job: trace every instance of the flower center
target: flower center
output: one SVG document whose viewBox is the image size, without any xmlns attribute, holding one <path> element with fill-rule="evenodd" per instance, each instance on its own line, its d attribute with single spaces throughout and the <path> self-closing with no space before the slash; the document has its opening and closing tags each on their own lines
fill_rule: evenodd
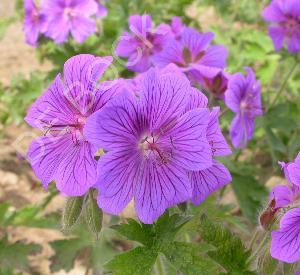
<svg viewBox="0 0 300 275">
<path fill-rule="evenodd" d="M 69 7 L 66 7 L 64 10 L 64 15 L 69 18 L 74 17 L 76 15 L 73 9 Z"/>
<path fill-rule="evenodd" d="M 300 21 L 297 20 L 297 19 L 290 17 L 286 22 L 282 23 L 285 28 L 286 28 L 287 34 L 289 36 L 291 36 L 296 32 L 300 30 Z"/>
<path fill-rule="evenodd" d="M 158 137 L 154 137 L 153 135 L 147 135 L 143 136 L 139 143 L 139 148 L 143 151 L 145 159 L 153 159 L 157 161 L 159 165 L 166 164 L 170 158 L 170 153 L 162 148 L 161 147 L 158 142 Z"/>
</svg>

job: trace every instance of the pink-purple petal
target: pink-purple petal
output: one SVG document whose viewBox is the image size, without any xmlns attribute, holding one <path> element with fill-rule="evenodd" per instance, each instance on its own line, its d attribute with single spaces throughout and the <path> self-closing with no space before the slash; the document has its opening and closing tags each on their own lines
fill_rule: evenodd
<svg viewBox="0 0 300 275">
<path fill-rule="evenodd" d="M 204 170 L 200 171 L 190 172 L 189 177 L 193 187 L 193 191 L 192 200 L 193 204 L 198 205 L 203 201 L 212 193 L 221 188 L 232 180 L 231 176 L 229 172 L 225 166 L 219 162 L 214 159 L 212 166 Z"/>
<path fill-rule="evenodd" d="M 272 239 L 271 243 L 270 252 L 272 257 L 284 262 L 288 263 L 292 263 L 296 262 L 300 260 L 300 208 L 295 208 L 288 211 L 282 218 L 280 222 L 280 229 L 272 232 Z"/>
</svg>

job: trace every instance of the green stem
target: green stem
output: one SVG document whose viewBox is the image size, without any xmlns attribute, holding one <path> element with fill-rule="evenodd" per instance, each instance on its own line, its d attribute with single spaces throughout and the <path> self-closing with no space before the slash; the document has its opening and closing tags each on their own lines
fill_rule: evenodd
<svg viewBox="0 0 300 275">
<path fill-rule="evenodd" d="M 269 235 L 269 232 L 266 232 L 264 237 L 261 241 L 258 247 L 254 253 L 248 258 L 247 262 L 248 264 L 252 262 L 256 257 L 259 252 L 263 247 L 268 239 Z"/>
<path fill-rule="evenodd" d="M 259 234 L 259 229 L 257 228 L 255 232 L 255 233 L 250 241 L 249 246 L 249 250 L 252 250 L 254 244 Z"/>
<path fill-rule="evenodd" d="M 159 275 L 163 275 L 165 274 L 163 265 L 160 255 L 158 255 L 156 262 L 157 274 Z"/>
<path fill-rule="evenodd" d="M 269 109 L 271 109 L 277 101 L 281 94 L 285 88 L 287 83 L 288 83 L 288 81 L 292 75 L 294 71 L 298 64 L 298 61 L 296 57 L 295 60 L 295 61 L 293 65 L 288 73 L 285 78 L 279 90 L 274 99 L 270 105 Z"/>
</svg>

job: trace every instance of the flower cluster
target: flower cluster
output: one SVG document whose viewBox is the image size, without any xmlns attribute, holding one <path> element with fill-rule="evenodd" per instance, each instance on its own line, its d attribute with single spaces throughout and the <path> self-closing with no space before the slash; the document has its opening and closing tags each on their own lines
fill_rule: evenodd
<svg viewBox="0 0 300 275">
<path fill-rule="evenodd" d="M 144 72 L 153 66 L 163 69 L 171 65 L 175 66 L 177 70 L 185 74 L 193 85 L 200 85 L 201 88 L 209 93 L 216 99 L 224 100 L 229 109 L 237 114 L 232 123 L 230 134 L 234 147 L 245 147 L 248 141 L 252 138 L 254 130 L 254 121 L 255 117 L 261 115 L 262 111 L 260 99 L 260 86 L 251 69 L 247 68 L 248 75 L 245 79 L 242 74 L 238 73 L 232 76 L 224 71 L 226 67 L 227 49 L 221 45 L 210 45 L 215 35 L 211 32 L 201 33 L 194 29 L 183 25 L 179 17 L 174 17 L 170 25 L 162 24 L 153 30 L 152 18 L 148 15 L 134 15 L 129 18 L 129 26 L 130 32 L 125 32 L 120 38 L 116 48 L 116 55 L 128 58 L 127 68 L 136 72 Z"/>
<path fill-rule="evenodd" d="M 262 15 L 265 20 L 270 23 L 269 30 L 269 34 L 273 40 L 274 46 L 276 50 L 280 50 L 283 46 L 284 43 L 286 43 L 289 52 L 294 53 L 300 52 L 300 5 L 298 0 L 273 0 L 263 11 Z"/>
<path fill-rule="evenodd" d="M 50 181 L 55 181 L 58 189 L 67 196 L 79 196 L 84 194 L 91 188 L 98 188 L 98 205 L 107 213 L 118 214 L 133 198 L 138 218 L 145 223 L 152 223 L 169 207 L 190 200 L 195 204 L 199 204 L 210 194 L 231 181 L 230 173 L 223 164 L 213 158 L 228 155 L 231 151 L 222 134 L 218 122 L 219 108 L 208 109 L 208 101 L 205 95 L 195 88 L 191 87 L 190 82 L 183 73 L 169 66 L 163 70 L 151 69 L 142 75 L 135 82 L 121 79 L 96 84 L 99 78 L 112 61 L 110 57 L 95 57 L 91 55 L 78 55 L 65 62 L 63 77 L 59 74 L 46 92 L 31 107 L 25 119 L 31 126 L 44 130 L 44 136 L 37 139 L 31 144 L 28 154 L 33 170 L 46 189 Z M 96 152 L 102 148 L 105 152 L 97 162 L 94 157 Z"/>
<path fill-rule="evenodd" d="M 37 46 L 39 35 L 42 34 L 54 40 L 58 44 L 62 43 L 66 41 L 70 32 L 75 40 L 80 43 L 84 41 L 87 37 L 96 31 L 96 22 L 94 17 L 105 17 L 107 12 L 104 6 L 97 0 L 47 0 L 43 1 L 39 9 L 33 0 L 24 0 L 24 15 L 25 13 L 23 28 L 27 43 L 33 46 Z"/>
<path fill-rule="evenodd" d="M 277 259 L 288 263 L 292 263 L 300 260 L 300 253 L 299 249 L 300 243 L 300 209 L 298 204 L 300 196 L 300 177 L 299 179 L 300 171 L 300 152 L 294 162 L 287 163 L 281 162 L 279 163 L 282 167 L 284 171 L 285 177 L 289 185 L 280 185 L 274 187 L 270 195 L 270 199 L 275 201 L 275 205 L 274 208 L 275 212 L 283 208 L 290 209 L 282 217 L 280 221 L 280 228 L 272 232 L 272 238 L 270 251 L 272 256 Z"/>
</svg>

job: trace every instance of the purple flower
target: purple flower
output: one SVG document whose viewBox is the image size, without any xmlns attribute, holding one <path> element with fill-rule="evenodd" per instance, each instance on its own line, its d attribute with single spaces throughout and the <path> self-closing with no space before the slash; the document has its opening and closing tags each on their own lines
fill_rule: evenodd
<svg viewBox="0 0 300 275">
<path fill-rule="evenodd" d="M 296 262 L 300 260 L 300 251 L 299 246 L 300 248 L 300 208 L 295 208 L 288 211 L 282 218 L 280 222 L 280 229 L 272 232 L 272 237 L 270 251 L 272 257 L 284 262 L 291 263 Z"/>
<path fill-rule="evenodd" d="M 275 199 L 275 205 L 274 209 L 278 209 L 284 207 L 285 207 L 291 204 L 299 198 L 300 192 L 299 188 L 297 186 L 291 185 L 293 186 L 283 185 L 278 185 L 273 188 L 271 193 L 270 194 L 270 200 Z"/>
<path fill-rule="evenodd" d="M 254 121 L 256 116 L 262 116 L 262 110 L 260 94 L 260 85 L 259 81 L 255 79 L 254 72 L 249 68 L 244 68 L 248 73 L 247 77 L 244 77 L 241 73 L 237 73 L 230 77 L 228 85 L 228 89 L 225 93 L 225 102 L 228 108 L 237 114 L 236 115 L 231 123 L 230 132 L 232 143 L 235 148 L 240 147 L 242 148 L 246 146 L 248 142 L 252 137 L 254 133 Z"/>
<path fill-rule="evenodd" d="M 103 4 L 98 0 L 95 0 L 97 5 L 98 5 L 98 9 L 96 15 L 97 17 L 101 18 L 106 17 L 108 12 L 107 11 L 107 10 Z"/>
<path fill-rule="evenodd" d="M 264 9 L 262 14 L 265 20 L 271 23 L 269 27 L 269 34 L 273 40 L 274 46 L 276 50 L 280 50 L 283 46 L 284 42 L 286 42 L 288 47 L 288 51 L 292 53 L 300 52 L 300 9 L 299 0 L 273 0 L 270 5 L 269 5 Z"/>
<path fill-rule="evenodd" d="M 171 23 L 171 29 L 174 35 L 174 38 L 178 40 L 179 39 L 181 39 L 181 36 L 185 26 L 182 23 L 182 21 L 180 17 L 173 17 Z"/>
<path fill-rule="evenodd" d="M 45 131 L 44 135 L 34 140 L 29 148 L 28 157 L 35 174 L 39 178 L 46 189 L 48 185 L 51 181 L 56 181 L 56 185 L 59 190 L 69 196 L 76 196 L 83 195 L 96 181 L 96 162 L 94 159 L 96 148 L 87 141 L 83 133 L 86 121 L 90 115 L 104 106 L 117 91 L 117 85 L 112 85 L 115 83 L 104 82 L 98 88 L 96 85 L 98 80 L 112 61 L 112 57 L 96 57 L 84 54 L 72 57 L 64 64 L 64 83 L 60 74 L 58 74 L 53 83 L 31 107 L 25 119 L 27 123 L 34 127 Z"/>
<path fill-rule="evenodd" d="M 195 101 L 190 99 L 191 86 L 189 82 L 182 74 L 170 73 L 161 73 L 156 70 L 152 69 L 146 73 L 141 84 L 139 97 L 134 96 L 134 93 L 127 92 L 111 101 L 106 107 L 92 115 L 88 120 L 84 133 L 88 140 L 98 148 L 103 148 L 108 151 L 98 162 L 98 178 L 97 185 L 99 189 L 98 202 L 99 206 L 105 211 L 112 214 L 118 214 L 134 198 L 136 211 L 140 220 L 145 223 L 153 223 L 167 208 L 190 199 L 192 195 L 193 189 L 187 172 L 202 170 L 212 166 L 212 151 L 206 135 L 209 118 L 209 110 L 205 108 L 188 109 Z"/>
<path fill-rule="evenodd" d="M 155 31 L 153 29 L 151 16 L 147 15 L 133 15 L 129 17 L 129 26 L 130 32 L 124 32 L 120 38 L 115 51 L 116 55 L 123 57 L 128 58 L 127 68 L 135 72 L 144 72 L 148 70 L 152 65 L 152 61 L 153 55 L 160 51 L 165 43 L 173 36 L 170 26 L 165 24 L 161 24 L 157 27 Z"/>
<path fill-rule="evenodd" d="M 173 63 L 180 67 L 183 72 L 187 73 L 190 80 L 195 81 L 199 81 L 203 80 L 203 77 L 208 78 L 212 78 L 222 71 L 226 64 L 227 51 L 225 47 L 217 45 L 209 46 L 214 37 L 214 33 L 200 33 L 193 29 L 185 27 L 180 40 L 171 40 L 163 49 L 163 50 L 154 57 L 154 64 L 160 67 L 164 67 L 169 64 Z"/>
<path fill-rule="evenodd" d="M 37 45 L 39 33 L 45 31 L 46 21 L 45 15 L 41 14 L 39 10 L 35 4 L 33 0 L 24 0 L 24 17 L 23 30 L 25 34 L 26 42 L 30 45 L 36 47 Z"/>
<path fill-rule="evenodd" d="M 227 89 L 229 77 L 229 74 L 228 74 L 223 71 L 221 71 L 215 76 L 211 78 L 203 77 L 201 81 L 201 85 L 216 98 L 224 100 L 225 96 L 225 92 Z"/>
<path fill-rule="evenodd" d="M 287 164 L 284 164 L 284 168 L 286 177 L 289 182 L 299 187 L 300 187 L 300 154 L 299 152 L 294 162 L 291 162 Z M 282 165 L 283 165 L 282 161 L 281 164 Z"/>
<path fill-rule="evenodd" d="M 46 0 L 43 4 L 43 12 L 47 17 L 47 29 L 45 35 L 53 39 L 57 44 L 62 43 L 66 41 L 70 32 L 73 37 L 77 42 L 81 43 L 90 35 L 96 31 L 96 24 L 95 20 L 90 17 L 96 14 L 98 9 L 97 3 L 93 0 Z"/>
</svg>

